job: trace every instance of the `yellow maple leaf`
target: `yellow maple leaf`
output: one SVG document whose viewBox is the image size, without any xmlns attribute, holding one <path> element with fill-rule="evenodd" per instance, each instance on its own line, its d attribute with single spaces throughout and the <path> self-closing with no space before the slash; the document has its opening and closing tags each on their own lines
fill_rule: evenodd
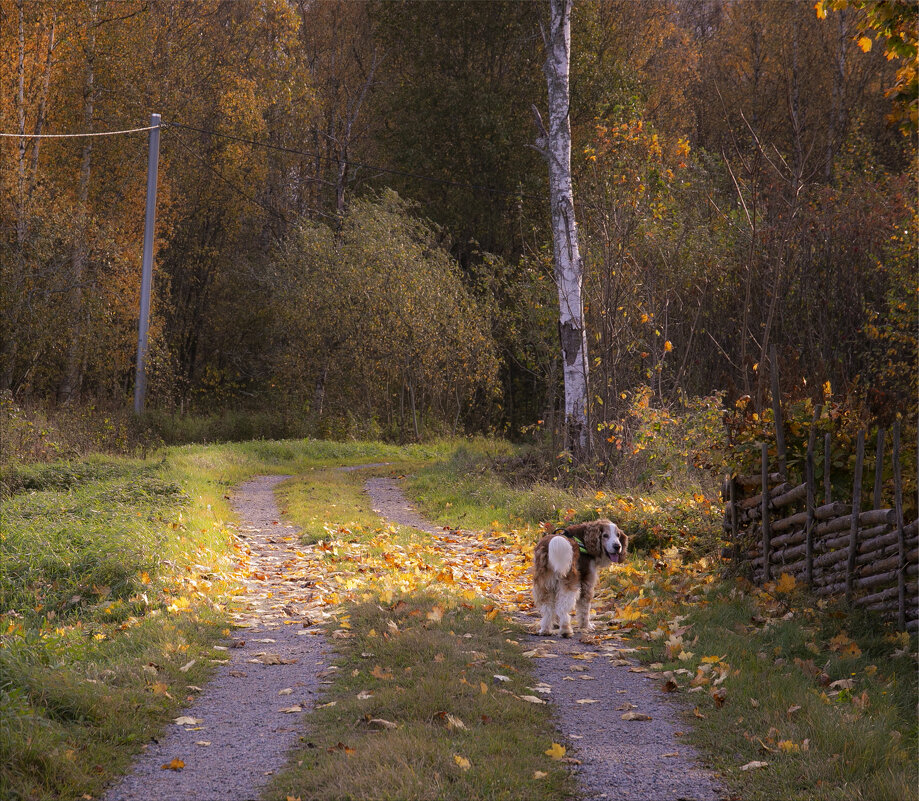
<svg viewBox="0 0 919 801">
<path fill-rule="evenodd" d="M 176 771 L 180 771 L 185 767 L 185 763 L 181 759 L 175 758 L 168 763 L 161 765 L 161 769 L 166 769 Z"/>
<path fill-rule="evenodd" d="M 793 592 L 796 586 L 796 581 L 794 577 L 788 573 L 782 573 L 775 586 L 776 591 L 782 593 L 788 593 Z"/>
<path fill-rule="evenodd" d="M 484 682 L 480 682 L 480 686 L 479 684 L 481 694 L 487 694 L 489 689 L 487 684 Z"/>
<path fill-rule="evenodd" d="M 454 761 L 464 772 L 470 769 L 471 765 L 470 761 L 465 757 L 458 755 L 454 755 Z"/>
<path fill-rule="evenodd" d="M 796 743 L 790 740 L 783 740 L 776 743 L 779 750 L 787 754 L 800 752 L 800 746 Z"/>
<path fill-rule="evenodd" d="M 558 743 L 553 742 L 550 748 L 545 751 L 545 754 L 554 760 L 560 760 L 566 755 L 566 748 Z"/>
<path fill-rule="evenodd" d="M 431 609 L 427 614 L 427 619 L 433 622 L 441 622 L 444 612 L 443 608 L 438 605 L 434 605 Z"/>
<path fill-rule="evenodd" d="M 863 36 L 859 38 L 857 43 L 861 50 L 866 53 L 870 51 L 872 47 L 873 42 L 868 36 Z"/>
<path fill-rule="evenodd" d="M 726 659 L 726 655 L 724 656 L 707 656 L 702 658 L 700 662 L 705 663 L 715 664 L 722 661 Z"/>
</svg>

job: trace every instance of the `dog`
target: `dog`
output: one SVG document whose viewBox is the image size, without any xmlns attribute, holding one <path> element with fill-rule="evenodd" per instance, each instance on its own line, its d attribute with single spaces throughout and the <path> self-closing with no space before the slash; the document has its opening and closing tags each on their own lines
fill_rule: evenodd
<svg viewBox="0 0 919 801">
<path fill-rule="evenodd" d="M 578 624 L 581 632 L 593 631 L 594 627 L 589 618 L 599 568 L 624 561 L 628 546 L 628 538 L 616 524 L 607 519 L 599 519 L 594 521 L 572 525 L 543 536 L 535 547 L 532 594 L 535 603 L 542 613 L 538 634 L 549 635 L 557 619 L 562 637 L 572 637 L 570 614 L 576 609 Z"/>
</svg>

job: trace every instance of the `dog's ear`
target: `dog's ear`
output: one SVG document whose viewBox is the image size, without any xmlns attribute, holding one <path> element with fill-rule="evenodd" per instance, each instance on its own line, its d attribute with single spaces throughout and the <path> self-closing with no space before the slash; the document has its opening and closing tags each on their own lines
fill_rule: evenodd
<svg viewBox="0 0 919 801">
<path fill-rule="evenodd" d="M 600 521 L 593 521 L 584 525 L 583 540 L 586 549 L 592 556 L 598 556 L 602 553 L 603 549 L 601 540 L 604 529 L 604 524 Z"/>
<path fill-rule="evenodd" d="M 629 537 L 617 525 L 618 537 L 620 541 L 621 547 L 620 557 L 623 561 L 627 554 L 629 541 Z"/>
</svg>

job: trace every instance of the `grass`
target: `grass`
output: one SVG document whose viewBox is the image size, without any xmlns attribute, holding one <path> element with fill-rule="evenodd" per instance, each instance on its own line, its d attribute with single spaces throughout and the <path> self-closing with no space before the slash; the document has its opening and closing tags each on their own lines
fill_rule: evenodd
<svg viewBox="0 0 919 801">
<path fill-rule="evenodd" d="M 705 717 L 689 716 L 695 725 L 690 739 L 707 753 L 740 798 L 755 801 L 782 798 L 806 800 L 899 801 L 915 797 L 918 777 L 915 756 L 917 747 L 915 643 L 867 615 L 853 614 L 830 604 L 814 605 L 800 589 L 784 593 L 774 585 L 761 590 L 742 582 L 716 582 L 698 603 L 670 627 L 661 619 L 645 661 L 662 663 L 661 671 L 689 670 L 677 679 L 684 697 Z M 692 657 L 678 660 L 666 643 L 672 628 L 680 630 Z M 713 677 L 724 675 L 725 698 L 716 701 L 711 695 Z M 754 761 L 769 763 L 752 776 L 739 768 Z M 716 659 L 707 672 L 697 672 L 705 657 Z"/>
<path fill-rule="evenodd" d="M 266 797 L 271 801 L 293 798 L 354 799 L 555 799 L 570 796 L 574 787 L 566 770 L 544 753 L 552 745 L 553 733 L 546 707 L 524 702 L 517 696 L 531 694 L 530 668 L 516 643 L 519 629 L 487 614 L 481 602 L 471 603 L 448 595 L 399 597 L 382 606 L 379 597 L 352 608 L 346 620 L 348 639 L 337 639 L 332 683 L 308 720 L 308 730 L 290 768 L 274 780 Z"/>
</svg>

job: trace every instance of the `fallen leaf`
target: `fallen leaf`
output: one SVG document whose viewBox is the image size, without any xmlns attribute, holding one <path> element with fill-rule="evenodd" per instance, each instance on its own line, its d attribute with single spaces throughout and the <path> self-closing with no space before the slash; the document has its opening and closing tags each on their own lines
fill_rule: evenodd
<svg viewBox="0 0 919 801">
<path fill-rule="evenodd" d="M 461 719 L 451 714 L 447 713 L 445 717 L 447 728 L 451 730 L 467 730 L 467 727 Z"/>
<path fill-rule="evenodd" d="M 560 760 L 566 755 L 566 748 L 560 744 L 553 742 L 550 748 L 544 752 L 546 755 L 555 760 Z"/>
<path fill-rule="evenodd" d="M 377 728 L 390 730 L 398 728 L 398 724 L 381 718 L 372 718 L 367 721 L 368 725 L 377 727 Z"/>
<path fill-rule="evenodd" d="M 792 705 L 787 709 L 786 714 L 789 716 L 793 715 L 802 709 L 802 706 L 798 705 Z"/>
<path fill-rule="evenodd" d="M 680 687 L 674 679 L 670 678 L 662 686 L 661 684 L 661 689 L 665 692 L 674 692 Z"/>
<path fill-rule="evenodd" d="M 393 675 L 390 669 L 384 670 L 378 665 L 376 665 L 371 672 L 371 675 L 378 679 L 385 680 L 393 680 Z"/>
<path fill-rule="evenodd" d="M 458 755 L 454 755 L 454 761 L 464 772 L 470 769 L 471 765 L 470 761 L 466 758 L 462 756 Z"/>
<path fill-rule="evenodd" d="M 193 726 L 203 722 L 203 719 L 199 719 L 189 716 L 181 716 L 173 720 L 176 725 L 184 726 L 186 725 Z"/>
<path fill-rule="evenodd" d="M 178 669 L 184 673 L 191 669 L 196 663 L 197 659 L 193 659 Z"/>
<path fill-rule="evenodd" d="M 292 694 L 293 691 L 292 688 L 287 688 L 279 690 L 277 694 L 280 696 L 284 696 Z"/>
<path fill-rule="evenodd" d="M 795 590 L 796 584 L 795 577 L 788 573 L 782 573 L 775 585 L 775 590 L 780 593 L 789 593 Z"/>
<path fill-rule="evenodd" d="M 770 763 L 762 761 L 752 761 L 740 767 L 740 771 L 747 771 L 766 767 Z"/>
<path fill-rule="evenodd" d="M 494 674 L 493 677 L 494 680 L 500 682 L 509 682 L 510 678 L 508 676 L 500 674 Z"/>
<path fill-rule="evenodd" d="M 203 741 L 196 741 L 195 745 L 205 747 L 212 745 L 210 741 L 205 741 L 201 740 Z"/>
<path fill-rule="evenodd" d="M 278 710 L 283 713 L 297 713 L 302 712 L 302 706 L 298 704 L 285 708 Z"/>
<path fill-rule="evenodd" d="M 534 704 L 546 704 L 546 701 L 542 699 L 535 696 L 529 695 L 518 696 L 520 699 Z"/>
<path fill-rule="evenodd" d="M 444 609 L 440 606 L 435 604 L 431 609 L 426 616 L 427 619 L 433 622 L 439 622 L 443 619 Z"/>
<path fill-rule="evenodd" d="M 166 769 L 176 771 L 180 771 L 185 767 L 185 763 L 181 759 L 175 758 L 168 763 L 161 765 L 161 769 Z"/>
<path fill-rule="evenodd" d="M 629 721 L 647 721 L 652 720 L 651 716 L 638 712 L 634 712 L 630 711 L 624 713 L 621 717 L 622 720 Z"/>
<path fill-rule="evenodd" d="M 700 712 L 698 708 L 699 707 L 695 707 L 693 711 L 694 716 L 699 719 L 706 719 L 707 716 Z"/>
<path fill-rule="evenodd" d="M 487 684 L 484 682 L 480 682 L 480 686 L 479 684 L 481 694 L 487 694 L 489 689 Z"/>
<path fill-rule="evenodd" d="M 363 690 L 358 693 L 356 697 L 360 700 L 366 700 L 374 696 L 371 692 L 367 690 Z"/>
<path fill-rule="evenodd" d="M 726 699 L 727 691 L 723 688 L 712 689 L 710 694 L 717 708 L 723 707 Z"/>
<path fill-rule="evenodd" d="M 800 751 L 800 746 L 792 741 L 790 740 L 782 740 L 777 743 L 777 746 L 780 751 L 784 753 L 796 753 Z"/>
<path fill-rule="evenodd" d="M 533 779 L 538 780 L 545 778 L 549 774 L 543 771 L 536 770 L 533 774 Z"/>
<path fill-rule="evenodd" d="M 575 701 L 575 703 L 584 705 L 589 704 L 599 703 L 599 700 L 592 699 L 586 698 L 588 699 L 579 699 Z"/>
</svg>

